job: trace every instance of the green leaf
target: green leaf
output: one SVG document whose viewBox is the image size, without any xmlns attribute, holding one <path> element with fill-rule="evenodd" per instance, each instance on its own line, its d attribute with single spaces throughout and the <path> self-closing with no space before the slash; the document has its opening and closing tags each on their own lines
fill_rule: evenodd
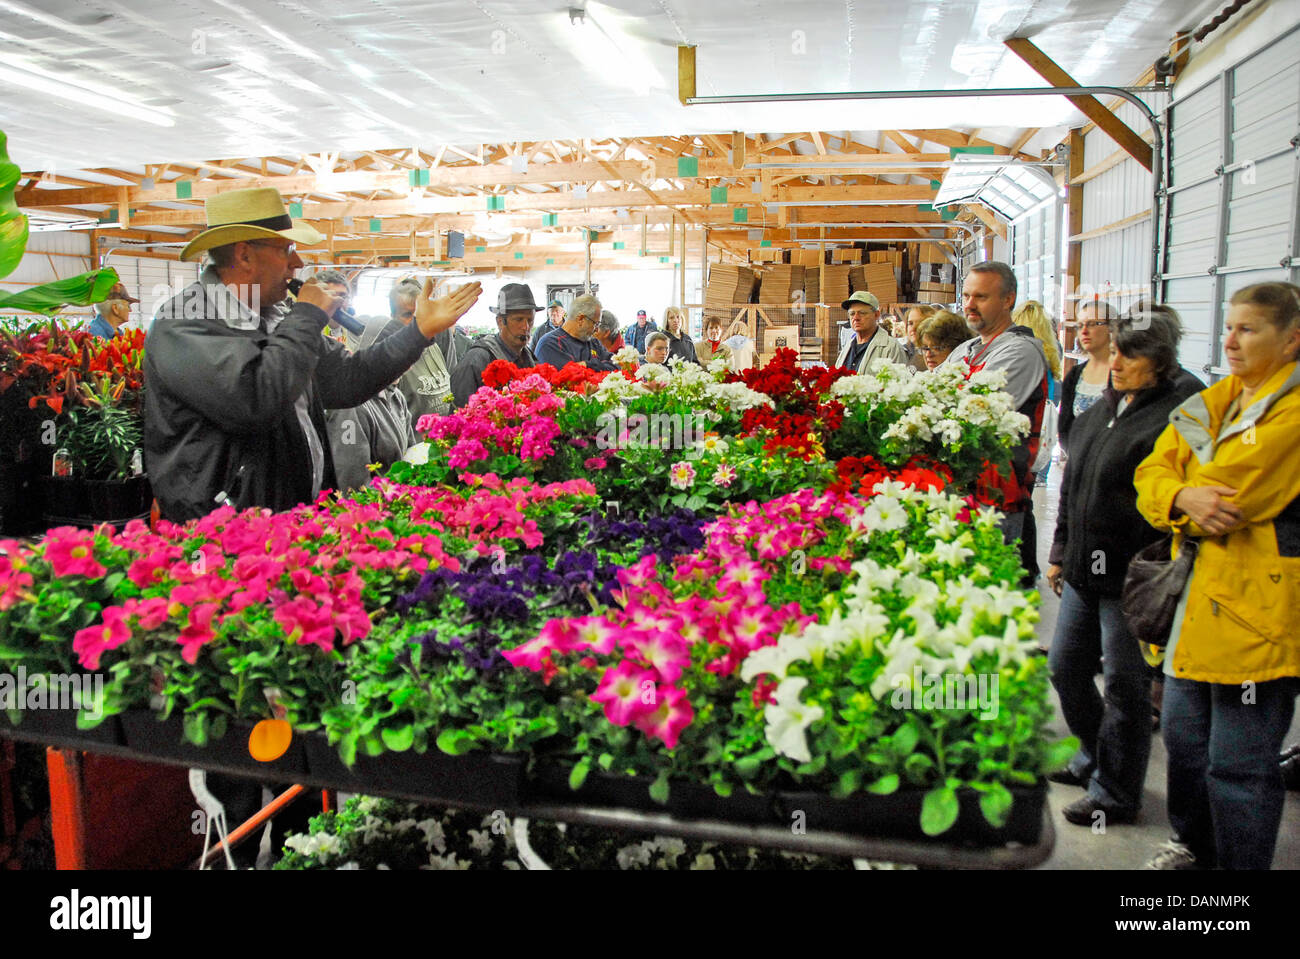
<svg viewBox="0 0 1300 959">
<path fill-rule="evenodd" d="M 908 756 L 914 751 L 919 741 L 919 732 L 914 725 L 908 724 L 903 726 L 892 736 L 893 750 L 899 758 Z"/>
<path fill-rule="evenodd" d="M 12 294 L 0 293 L 0 309 L 52 314 L 68 305 L 89 305 L 103 301 L 120 278 L 113 268 L 105 268 L 28 288 Z"/>
<path fill-rule="evenodd" d="M 696 494 L 688 497 L 684 503 L 685 508 L 693 511 L 697 511 L 708 502 L 705 497 Z"/>
<path fill-rule="evenodd" d="M 0 278 L 7 276 L 17 267 L 25 251 L 29 235 L 28 218 L 20 212 L 14 197 L 15 189 L 21 176 L 21 168 L 11 161 L 7 152 L 7 136 L 0 130 Z"/>
<path fill-rule="evenodd" d="M 381 738 L 389 750 L 395 752 L 404 752 L 410 749 L 414 741 L 414 729 L 410 724 L 399 729 L 385 728 L 381 730 Z"/>
<path fill-rule="evenodd" d="M 667 771 L 662 771 L 649 788 L 649 793 L 652 799 L 658 804 L 663 805 L 667 803 L 670 792 L 669 780 Z"/>
<path fill-rule="evenodd" d="M 206 745 L 208 740 L 208 717 L 206 712 L 201 711 L 186 714 L 183 718 L 183 727 L 185 738 L 195 746 L 202 747 Z"/>
<path fill-rule="evenodd" d="M 1046 773 L 1058 771 L 1066 766 L 1070 759 L 1079 750 L 1079 739 L 1071 736 L 1059 741 L 1051 743 L 1046 750 L 1043 761 L 1042 772 Z"/>
<path fill-rule="evenodd" d="M 100 725 L 109 715 L 106 710 L 101 710 L 97 718 L 90 718 L 90 714 L 83 710 L 77 713 L 76 722 L 77 729 L 82 730 L 88 730 L 93 729 Z"/>
<path fill-rule="evenodd" d="M 457 729 L 451 729 L 441 732 L 435 741 L 438 749 L 447 754 L 455 756 L 461 756 L 473 750 L 475 742 L 475 737 L 465 730 Z"/>
<path fill-rule="evenodd" d="M 341 761 L 348 767 L 351 767 L 355 764 L 358 741 L 358 736 L 354 733 L 349 733 L 342 738 L 339 744 L 339 753 Z"/>
<path fill-rule="evenodd" d="M 570 773 L 568 779 L 569 786 L 571 790 L 576 791 L 580 789 L 588 776 L 591 766 L 589 757 L 584 756 L 573 768 Z"/>
<path fill-rule="evenodd" d="M 920 820 L 923 833 L 930 836 L 938 836 L 950 829 L 957 820 L 959 809 L 956 789 L 945 785 L 931 790 L 924 795 Z"/>
<path fill-rule="evenodd" d="M 996 828 L 1001 828 L 1006 824 L 1013 802 L 1013 797 L 1009 790 L 1001 783 L 992 783 L 980 798 L 980 808 L 986 820 Z"/>
<path fill-rule="evenodd" d="M 880 778 L 870 785 L 866 787 L 866 791 L 879 795 L 888 795 L 897 791 L 900 784 L 900 777 L 896 774 L 888 774 Z"/>
<path fill-rule="evenodd" d="M 610 769 L 614 760 L 614 756 L 610 753 L 606 752 L 600 754 L 597 761 L 599 766 L 606 771 Z"/>
</svg>

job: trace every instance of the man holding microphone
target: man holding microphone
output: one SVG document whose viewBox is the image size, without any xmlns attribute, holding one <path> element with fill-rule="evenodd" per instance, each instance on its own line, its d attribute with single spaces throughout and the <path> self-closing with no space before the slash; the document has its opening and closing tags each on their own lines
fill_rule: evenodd
<svg viewBox="0 0 1300 959">
<path fill-rule="evenodd" d="M 304 284 L 291 308 L 283 308 L 295 272 L 304 265 L 295 245 L 314 246 L 325 238 L 306 222 L 291 220 L 277 191 L 271 188 L 230 191 L 205 200 L 207 227 L 182 250 L 182 260 L 207 252 L 211 261 L 196 281 L 160 307 L 146 342 L 144 450 L 147 470 L 164 518 L 179 522 L 202 516 L 221 505 L 288 509 L 336 485 L 325 424 L 324 409 L 353 407 L 376 395 L 416 362 L 436 334 L 448 329 L 477 301 L 482 285 L 473 282 L 435 301 L 432 280 L 426 278 L 411 326 L 353 355 L 320 333 L 342 302 L 317 283 Z"/>
</svg>

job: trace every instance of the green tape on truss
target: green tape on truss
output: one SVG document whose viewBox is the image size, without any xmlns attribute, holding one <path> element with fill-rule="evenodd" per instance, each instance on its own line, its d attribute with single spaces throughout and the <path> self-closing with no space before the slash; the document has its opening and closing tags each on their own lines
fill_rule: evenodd
<svg viewBox="0 0 1300 959">
<path fill-rule="evenodd" d="M 678 177 L 687 178 L 699 177 L 699 162 L 697 157 L 691 156 L 680 156 L 677 161 L 677 173 Z"/>
<path fill-rule="evenodd" d="M 954 157 L 960 154 L 972 154 L 993 155 L 995 151 L 993 146 L 960 146 L 950 148 L 950 158 Z"/>
<path fill-rule="evenodd" d="M 625 249 L 625 242 L 614 242 L 613 247 L 614 250 L 621 250 Z"/>
<path fill-rule="evenodd" d="M 177 199 L 190 199 L 192 196 L 192 181 L 179 180 L 175 182 L 175 191 Z"/>
<path fill-rule="evenodd" d="M 747 208 L 735 208 L 733 211 L 733 222 L 738 223 L 748 223 L 748 212 Z"/>
<path fill-rule="evenodd" d="M 513 257 L 517 260 L 521 260 L 524 259 L 524 252 L 515 252 Z"/>
<path fill-rule="evenodd" d="M 486 252 L 486 246 L 475 246 L 475 253 L 482 253 Z"/>
<path fill-rule="evenodd" d="M 671 259 L 667 256 L 659 256 L 659 263 L 668 263 Z"/>
<path fill-rule="evenodd" d="M 543 227 L 553 227 L 558 226 L 558 214 L 552 214 L 543 214 Z"/>
<path fill-rule="evenodd" d="M 761 248 L 770 248 L 772 245 L 772 241 L 768 240 L 763 240 L 759 242 Z"/>
<path fill-rule="evenodd" d="M 713 186 L 710 192 L 710 203 L 715 204 L 724 204 L 728 202 L 728 188 L 725 186 Z"/>
<path fill-rule="evenodd" d="M 369 221 L 369 231 L 373 233 L 381 232 L 382 228 L 382 223 L 381 219 L 375 218 L 371 218 Z"/>
<path fill-rule="evenodd" d="M 554 265 L 555 261 L 553 258 L 547 258 L 545 261 L 546 265 Z"/>
<path fill-rule="evenodd" d="M 293 218 L 303 218 L 303 205 L 299 202 L 295 202 L 289 204 L 289 215 Z"/>
<path fill-rule="evenodd" d="M 430 171 L 427 169 L 414 169 L 408 171 L 408 184 L 413 187 L 428 186 L 430 183 Z"/>
</svg>

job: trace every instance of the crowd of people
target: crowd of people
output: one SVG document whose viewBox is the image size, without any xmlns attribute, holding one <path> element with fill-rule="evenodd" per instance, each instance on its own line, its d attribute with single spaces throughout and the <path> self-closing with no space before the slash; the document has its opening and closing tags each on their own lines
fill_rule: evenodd
<svg viewBox="0 0 1300 959">
<path fill-rule="evenodd" d="M 1082 304 L 1077 313 L 1078 348 L 1088 357 L 1063 374 L 1060 336 L 1040 303 L 1017 304 L 1016 276 L 1004 262 L 974 265 L 963 280 L 960 312 L 916 306 L 891 327 L 873 293 L 855 290 L 843 303 L 850 328 L 835 362 L 860 374 L 882 359 L 924 371 L 946 364 L 1005 373 L 1007 391 L 1031 425 L 1005 473 L 989 470 L 980 485 L 1002 501 L 1004 538 L 1019 545 L 1027 588 L 1039 579 L 1032 493 L 1046 459 L 1038 454 L 1045 422 L 1055 421 L 1065 469 L 1045 580 L 1062 599 L 1047 661 L 1066 724 L 1081 746 L 1057 780 L 1085 790 L 1062 811 L 1068 823 L 1131 823 L 1139 814 L 1150 752 L 1153 687 L 1169 760 L 1168 805 L 1175 837 L 1151 859 L 1153 868 L 1267 868 L 1273 855 L 1284 799 L 1279 757 L 1300 690 L 1300 644 L 1290 616 L 1300 589 L 1300 370 L 1300 287 L 1263 282 L 1232 296 L 1223 353 L 1232 373 L 1209 387 L 1178 364 L 1181 324 L 1173 309 L 1143 302 L 1124 312 L 1101 300 Z M 605 371 L 633 348 L 640 362 L 751 365 L 754 347 L 746 325 L 706 316 L 700 341 L 691 341 L 682 309 L 665 309 L 662 329 L 643 311 L 624 329 L 591 293 L 540 307 L 527 283 L 505 284 L 494 307 L 496 332 L 470 341 L 455 326 L 482 293 L 476 282 L 437 298 L 431 281 L 401 280 L 391 291 L 389 317 L 356 318 L 360 332 L 321 336 L 347 306 L 349 286 L 341 274 L 322 271 L 290 297 L 290 281 L 303 265 L 294 245 L 320 239 L 311 226 L 290 220 L 275 190 L 227 192 L 207 200 L 208 226 L 182 254 L 209 258 L 198 280 L 159 309 L 146 348 L 145 460 L 163 516 L 179 522 L 203 515 L 219 504 L 286 509 L 331 487 L 347 489 L 368 481 L 367 464 L 393 462 L 413 444 L 417 418 L 464 406 L 496 358 L 524 367 L 575 362 Z M 1154 549 L 1166 559 L 1194 554 L 1165 646 L 1138 644 L 1126 619 L 1122 597 L 1131 560 Z M 111 327 L 127 298 L 123 289 L 99 315 Z"/>
</svg>

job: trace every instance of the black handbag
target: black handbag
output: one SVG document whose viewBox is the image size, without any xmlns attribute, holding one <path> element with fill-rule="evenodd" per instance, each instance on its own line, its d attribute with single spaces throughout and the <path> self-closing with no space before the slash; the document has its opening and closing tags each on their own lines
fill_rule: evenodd
<svg viewBox="0 0 1300 959">
<path fill-rule="evenodd" d="M 1176 559 L 1170 559 L 1172 537 L 1167 537 L 1143 549 L 1134 556 L 1127 570 L 1121 598 L 1121 609 L 1132 636 L 1140 642 L 1158 648 L 1166 647 L 1179 601 L 1193 568 L 1198 549 L 1198 540 L 1186 537 Z"/>
</svg>

